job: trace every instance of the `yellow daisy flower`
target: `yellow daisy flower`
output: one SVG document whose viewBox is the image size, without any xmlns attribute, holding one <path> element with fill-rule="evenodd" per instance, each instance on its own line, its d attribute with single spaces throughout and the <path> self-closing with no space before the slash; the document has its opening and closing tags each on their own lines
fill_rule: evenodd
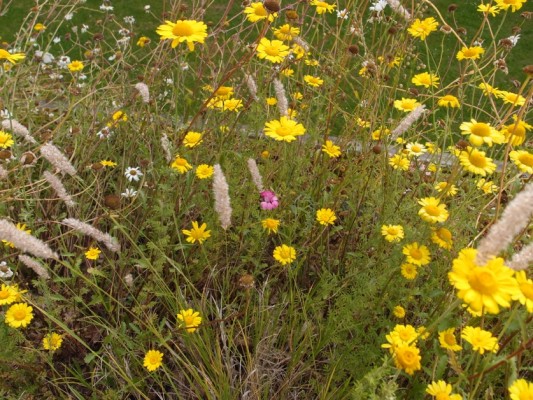
<svg viewBox="0 0 533 400">
<path fill-rule="evenodd" d="M 263 37 L 257 47 L 257 56 L 261 59 L 265 59 L 273 63 L 281 63 L 284 59 L 289 53 L 289 47 L 285 45 L 282 41 L 278 40 L 269 40 Z"/>
<path fill-rule="evenodd" d="M 194 43 L 204 43 L 207 36 L 207 26 L 204 22 L 192 20 L 179 20 L 174 23 L 168 20 L 163 24 L 158 26 L 156 33 L 160 35 L 161 40 L 172 40 L 171 47 L 175 48 L 179 43 L 186 42 L 190 51 L 194 51 Z"/>
<path fill-rule="evenodd" d="M 273 255 L 274 259 L 284 265 L 292 263 L 296 258 L 296 251 L 292 246 L 288 246 L 284 244 L 280 246 L 277 246 L 274 250 Z"/>
<path fill-rule="evenodd" d="M 188 309 L 186 310 L 182 310 L 177 314 L 177 318 L 180 322 L 180 326 L 184 326 L 188 333 L 194 333 L 200 325 L 202 321 L 202 316 L 201 318 L 199 312 L 195 311 L 192 309 Z"/>
</svg>

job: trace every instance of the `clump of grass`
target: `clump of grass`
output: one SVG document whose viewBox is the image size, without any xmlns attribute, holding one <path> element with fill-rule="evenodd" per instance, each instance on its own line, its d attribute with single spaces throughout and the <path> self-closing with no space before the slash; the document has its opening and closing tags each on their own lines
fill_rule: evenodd
<svg viewBox="0 0 533 400">
<path fill-rule="evenodd" d="M 0 51 L 1 114 L 0 149 L 0 223 L 1 393 L 3 397 L 70 398 L 257 398 L 477 398 L 489 392 L 496 398 L 521 395 L 532 389 L 528 379 L 533 283 L 528 269 L 531 250 L 530 210 L 519 203 L 530 194 L 533 165 L 530 143 L 531 68 L 511 60 L 522 39 L 508 27 L 524 25 L 525 0 L 477 4 L 467 21 L 460 10 L 437 2 L 301 2 L 288 5 L 274 0 L 245 4 L 167 2 L 123 16 L 113 5 L 67 0 L 28 8 L 26 16 Z"/>
</svg>

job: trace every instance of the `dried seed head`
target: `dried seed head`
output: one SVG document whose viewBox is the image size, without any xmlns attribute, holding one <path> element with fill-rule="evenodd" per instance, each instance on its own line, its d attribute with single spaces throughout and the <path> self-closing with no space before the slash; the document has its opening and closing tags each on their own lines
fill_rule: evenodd
<svg viewBox="0 0 533 400">
<path fill-rule="evenodd" d="M 416 88 L 409 88 L 409 92 L 413 95 L 415 96 L 419 96 L 420 93 L 419 92 Z"/>
<path fill-rule="evenodd" d="M 520 33 L 521 31 L 521 27 L 519 26 L 514 26 L 513 25 L 512 30 L 513 35 L 516 35 Z"/>
<path fill-rule="evenodd" d="M 96 41 L 100 41 L 104 39 L 104 37 L 103 33 L 97 33 L 93 35 L 93 40 Z"/>
<path fill-rule="evenodd" d="M 452 13 L 456 11 L 458 9 L 458 5 L 454 3 L 453 3 L 448 6 L 448 12 Z"/>
<path fill-rule="evenodd" d="M 523 68 L 523 72 L 527 74 L 530 78 L 533 78 L 533 65 L 528 65 Z"/>
<path fill-rule="evenodd" d="M 448 25 L 445 24 L 440 27 L 440 31 L 445 34 L 450 34 L 452 32 L 452 28 Z"/>
<path fill-rule="evenodd" d="M 106 195 L 104 198 L 104 205 L 113 210 L 116 210 L 120 208 L 121 202 L 121 197 L 117 195 L 113 194 L 109 194 L 111 195 Z"/>
<path fill-rule="evenodd" d="M 530 20 L 533 16 L 533 12 L 527 11 L 526 11 L 521 14 L 521 16 L 522 18 Z"/>
<path fill-rule="evenodd" d="M 393 35 L 397 33 L 397 28 L 394 26 L 393 26 L 388 29 L 388 33 L 391 35 Z"/>
<path fill-rule="evenodd" d="M 357 45 L 353 44 L 348 47 L 348 50 L 351 54 L 356 55 L 359 53 L 359 47 Z"/>
<path fill-rule="evenodd" d="M 372 151 L 372 152 L 376 154 L 380 154 L 382 152 L 382 148 L 380 144 L 373 146 Z"/>
<path fill-rule="evenodd" d="M 104 168 L 104 167 L 100 162 L 96 162 L 91 165 L 91 168 L 96 171 L 98 171 Z"/>
<path fill-rule="evenodd" d="M 466 29 L 462 27 L 458 27 L 456 31 L 459 35 L 463 35 L 463 36 L 467 35 L 467 31 Z"/>
<path fill-rule="evenodd" d="M 466 150 L 470 144 L 468 141 L 464 140 L 459 140 L 456 144 L 456 148 L 457 148 L 462 151 Z"/>
<path fill-rule="evenodd" d="M 513 43 L 510 39 L 506 38 L 499 40 L 499 45 L 500 45 L 506 49 L 507 50 L 509 50 L 513 48 Z"/>
<path fill-rule="evenodd" d="M 34 153 L 30 151 L 27 152 L 23 153 L 20 159 L 20 162 L 24 165 L 30 165 L 36 162 L 36 157 Z"/>
<path fill-rule="evenodd" d="M 299 17 L 297 12 L 293 10 L 290 9 L 285 12 L 286 19 L 287 18 L 289 20 L 297 20 L 298 18 Z"/>
<path fill-rule="evenodd" d="M 243 274 L 243 275 L 239 277 L 238 283 L 239 287 L 240 287 L 244 289 L 250 289 L 254 287 L 255 283 L 254 277 L 252 275 L 248 274 Z"/>
<path fill-rule="evenodd" d="M 9 159 L 10 159 L 12 155 L 11 151 L 5 149 L 0 151 L 0 159 L 4 160 Z"/>
<path fill-rule="evenodd" d="M 265 0 L 263 4 L 264 6 L 269 12 L 274 13 L 279 12 L 281 8 L 280 4 L 278 0 Z"/>
</svg>

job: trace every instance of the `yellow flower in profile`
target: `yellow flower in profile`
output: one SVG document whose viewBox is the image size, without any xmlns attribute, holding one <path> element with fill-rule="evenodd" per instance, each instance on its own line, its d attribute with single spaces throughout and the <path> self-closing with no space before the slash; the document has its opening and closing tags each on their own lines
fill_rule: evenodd
<svg viewBox="0 0 533 400">
<path fill-rule="evenodd" d="M 414 76 L 411 81 L 411 82 L 417 86 L 423 86 L 427 88 L 432 87 L 438 87 L 439 83 L 439 78 L 437 75 L 426 72 L 424 72 Z"/>
<path fill-rule="evenodd" d="M 192 309 L 188 309 L 186 310 L 182 310 L 177 314 L 177 318 L 180 322 L 180 326 L 184 326 L 188 333 L 194 333 L 200 325 L 202 321 L 202 316 L 201 318 L 199 312 L 195 311 Z"/>
<path fill-rule="evenodd" d="M 486 194 L 491 194 L 496 192 L 499 188 L 491 181 L 486 181 L 485 179 L 481 178 L 476 182 L 476 186 Z"/>
<path fill-rule="evenodd" d="M 136 44 L 140 47 L 144 47 L 145 45 L 150 43 L 151 42 L 150 38 L 149 38 L 145 36 L 141 36 L 138 40 Z"/>
<path fill-rule="evenodd" d="M 317 14 L 322 14 L 327 13 L 325 12 L 331 13 L 335 10 L 336 6 L 335 4 L 330 4 L 324 1 L 318 0 L 312 0 L 310 5 L 316 6 L 316 10 Z"/>
<path fill-rule="evenodd" d="M 451 385 L 447 383 L 443 380 L 440 380 L 436 382 L 434 381 L 426 387 L 426 392 L 437 400 L 462 400 L 462 396 L 458 394 L 452 394 L 453 389 Z"/>
<path fill-rule="evenodd" d="M 12 139 L 12 135 L 4 131 L 0 130 L 0 148 L 5 149 L 10 147 L 14 144 L 14 140 Z"/>
<path fill-rule="evenodd" d="M 337 218 L 334 211 L 328 208 L 323 208 L 316 211 L 316 219 L 320 224 L 325 226 L 334 224 Z"/>
<path fill-rule="evenodd" d="M 273 120 L 266 123 L 264 131 L 265 135 L 279 141 L 291 142 L 295 140 L 297 136 L 303 135 L 306 131 L 302 124 L 298 123 L 291 119 L 283 116 L 278 120 Z"/>
<path fill-rule="evenodd" d="M 276 38 L 283 41 L 284 40 L 289 41 L 293 39 L 293 37 L 298 36 L 300 33 L 300 29 L 296 27 L 292 27 L 292 26 L 288 24 L 285 24 L 280 27 L 274 30 L 274 34 Z"/>
<path fill-rule="evenodd" d="M 277 13 L 269 13 L 265 8 L 262 1 L 254 2 L 244 9 L 244 12 L 247 16 L 247 20 L 254 23 L 255 22 L 268 18 L 269 22 L 273 22 L 275 17 L 277 17 Z"/>
<path fill-rule="evenodd" d="M 458 108 L 460 107 L 460 103 L 457 97 L 456 97 L 452 95 L 445 95 L 439 99 L 438 104 L 441 107 L 445 107 Z"/>
<path fill-rule="evenodd" d="M 192 148 L 202 143 L 202 133 L 199 132 L 189 131 L 185 136 L 183 140 L 183 145 L 186 147 Z"/>
<path fill-rule="evenodd" d="M 395 100 L 394 103 L 394 107 L 399 110 L 402 111 L 406 112 L 410 112 L 417 108 L 417 107 L 421 105 L 416 99 L 408 98 L 403 98 L 400 100 Z"/>
<path fill-rule="evenodd" d="M 478 327 L 467 326 L 463 330 L 461 336 L 464 340 L 471 344 L 473 348 L 473 350 L 483 354 L 487 351 L 495 353 L 498 351 L 499 347 L 496 337 L 493 337 L 491 332 L 482 329 Z"/>
<path fill-rule="evenodd" d="M 267 230 L 268 234 L 275 233 L 277 233 L 280 224 L 280 220 L 275 219 L 271 218 L 267 218 L 261 221 L 261 222 L 264 229 Z"/>
<path fill-rule="evenodd" d="M 390 130 L 388 128 L 380 127 L 372 132 L 371 136 L 373 140 L 377 141 L 382 139 L 390 134 Z"/>
<path fill-rule="evenodd" d="M 57 350 L 61 347 L 63 340 L 63 336 L 59 334 L 55 333 L 49 333 L 43 337 L 42 344 L 44 349 L 46 350 L 53 351 Z"/>
<path fill-rule="evenodd" d="M 6 285 L 2 283 L 0 290 L 0 305 L 8 305 L 14 303 L 18 298 L 18 291 L 11 286 Z"/>
<path fill-rule="evenodd" d="M 152 372 L 156 370 L 162 366 L 163 355 L 164 354 L 159 351 L 155 350 L 149 350 L 145 355 L 143 363 L 143 365 L 148 371 Z"/>
<path fill-rule="evenodd" d="M 479 46 L 473 46 L 469 47 L 462 47 L 462 49 L 457 53 L 456 58 L 460 61 L 464 60 L 465 59 L 470 59 L 475 60 L 480 58 L 481 54 L 482 54 L 486 51 L 481 47 Z"/>
<path fill-rule="evenodd" d="M 33 308 L 24 303 L 13 304 L 5 313 L 5 321 L 10 327 L 15 328 L 24 328 L 30 323 L 33 318 Z"/>
<path fill-rule="evenodd" d="M 440 247 L 448 250 L 452 249 L 453 241 L 452 233 L 447 229 L 443 227 L 438 228 L 432 228 L 431 241 L 436 244 Z"/>
<path fill-rule="evenodd" d="M 285 45 L 282 41 L 278 40 L 273 40 L 271 41 L 263 37 L 257 47 L 257 56 L 261 59 L 265 59 L 273 63 L 281 63 L 284 59 L 289 53 L 289 47 Z"/>
<path fill-rule="evenodd" d="M 480 83 L 478 86 L 479 88 L 483 90 L 483 94 L 484 96 L 488 96 L 492 94 L 496 95 L 498 94 L 500 90 L 494 87 L 487 83 Z"/>
<path fill-rule="evenodd" d="M 74 72 L 78 72 L 84 69 L 84 65 L 81 61 L 75 60 L 73 61 L 67 65 L 69 71 Z"/>
<path fill-rule="evenodd" d="M 487 123 L 479 122 L 474 119 L 471 119 L 471 122 L 465 122 L 461 123 L 460 127 L 462 135 L 469 135 L 469 142 L 473 145 L 471 146 L 479 147 L 487 143 L 490 148 L 493 143 L 500 144 L 505 143 L 505 138 L 503 134 L 488 124 Z"/>
<path fill-rule="evenodd" d="M 98 248 L 92 247 L 90 247 L 85 253 L 85 257 L 89 260 L 97 260 L 101 252 Z"/>
<path fill-rule="evenodd" d="M 526 271 L 517 271 L 515 276 L 519 289 L 513 297 L 513 299 L 518 301 L 527 308 L 528 313 L 533 313 L 533 280 L 527 278 Z"/>
<path fill-rule="evenodd" d="M 439 332 L 439 342 L 441 347 L 448 350 L 453 351 L 453 352 L 460 351 L 462 348 L 457 342 L 455 335 L 455 328 L 450 328 L 443 331 Z"/>
<path fill-rule="evenodd" d="M 207 226 L 205 222 L 199 227 L 197 221 L 192 221 L 192 228 L 189 230 L 182 229 L 182 233 L 187 236 L 186 241 L 192 243 L 198 242 L 199 244 L 203 244 L 204 241 L 211 236 L 210 233 L 212 231 L 208 230 L 206 231 Z"/>
<path fill-rule="evenodd" d="M 483 3 L 478 6 L 477 10 L 487 15 L 489 14 L 493 16 L 493 17 L 497 15 L 501 10 L 498 6 L 493 5 L 489 4 L 483 4 Z"/>
<path fill-rule="evenodd" d="M 417 241 L 407 245 L 403 247 L 402 252 L 406 257 L 408 263 L 413 264 L 417 266 L 423 266 L 429 264 L 431 261 L 431 255 L 428 248 L 423 245 L 419 245 Z"/>
<path fill-rule="evenodd" d="M 400 225 L 383 225 L 381 228 L 381 233 L 384 237 L 386 241 L 393 243 L 394 242 L 398 242 L 402 239 L 404 238 L 404 231 L 402 226 Z"/>
<path fill-rule="evenodd" d="M 533 399 L 533 383 L 529 382 L 524 379 L 518 379 L 513 382 L 513 384 L 508 388 L 511 400 L 529 400 Z"/>
<path fill-rule="evenodd" d="M 413 37 L 417 37 L 424 41 L 430 33 L 437 30 L 438 26 L 438 22 L 432 17 L 430 17 L 423 20 L 417 18 L 411 25 L 408 29 L 409 35 L 410 33 Z"/>
<path fill-rule="evenodd" d="M 238 112 L 241 107 L 242 109 L 243 105 L 243 104 L 242 100 L 233 98 L 233 99 L 222 100 L 215 105 L 220 108 L 221 108 L 222 111 L 231 111 Z"/>
<path fill-rule="evenodd" d="M 196 169 L 196 173 L 195 171 L 196 176 L 200 179 L 207 179 L 211 177 L 213 175 L 214 171 L 214 167 L 206 164 L 200 164 Z"/>
<path fill-rule="evenodd" d="M 396 154 L 389 159 L 389 165 L 393 167 L 395 169 L 399 169 L 405 171 L 409 170 L 410 163 L 409 159 L 401 154 Z"/>
<path fill-rule="evenodd" d="M 441 204 L 439 199 L 432 197 L 427 197 L 419 200 L 418 204 L 422 205 L 422 207 L 418 213 L 421 218 L 425 221 L 431 223 L 444 222 L 448 219 L 449 215 L 445 204 Z"/>
<path fill-rule="evenodd" d="M 6 50 L 2 49 L 0 49 L 0 60 L 6 60 L 13 64 L 14 64 L 19 61 L 25 59 L 25 54 L 23 53 L 11 53 Z"/>
<path fill-rule="evenodd" d="M 171 47 L 175 48 L 179 43 L 186 42 L 190 51 L 194 51 L 194 43 L 204 43 L 205 39 L 207 36 L 207 26 L 204 22 L 192 20 L 179 20 L 174 23 L 167 20 L 164 25 L 159 25 L 156 31 L 160 36 L 160 40 L 172 40 Z"/>
<path fill-rule="evenodd" d="M 518 10 L 522 7 L 522 5 L 526 3 L 527 0 L 496 0 L 496 3 L 501 9 L 506 10 L 510 8 L 511 8 L 512 12 L 514 12 Z"/>
<path fill-rule="evenodd" d="M 482 313 L 499 314 L 500 307 L 509 308 L 512 297 L 517 295 L 519 288 L 515 278 L 513 270 L 504 265 L 504 260 L 499 257 L 492 258 L 484 265 L 477 265 L 476 260 L 477 250 L 470 248 L 462 249 L 457 258 L 453 260 L 452 271 L 447 274 L 450 282 L 457 290 L 457 297 L 463 300 L 470 309 L 477 313 Z"/>
<path fill-rule="evenodd" d="M 279 73 L 282 75 L 286 77 L 290 77 L 294 75 L 294 69 L 290 68 L 285 68 Z"/>
<path fill-rule="evenodd" d="M 533 126 L 529 124 L 524 121 L 520 120 L 514 114 L 513 119 L 516 121 L 508 125 L 504 126 L 501 131 L 501 132 L 505 137 L 508 142 L 511 141 L 512 146 L 519 146 L 523 144 L 525 140 L 527 131 L 533 129 Z"/>
<path fill-rule="evenodd" d="M 458 193 L 458 189 L 457 188 L 454 184 L 450 184 L 447 182 L 442 181 L 435 184 L 434 188 L 440 193 L 444 192 L 446 197 L 453 197 Z"/>
<path fill-rule="evenodd" d="M 336 145 L 330 140 L 326 140 L 325 144 L 323 145 L 322 146 L 322 152 L 326 153 L 329 157 L 333 158 L 337 158 L 341 155 L 341 151 L 340 147 Z"/>
<path fill-rule="evenodd" d="M 34 25 L 33 29 L 38 32 L 46 30 L 46 26 L 45 25 L 41 23 L 38 23 Z"/>
<path fill-rule="evenodd" d="M 118 163 L 108 160 L 102 160 L 99 162 L 102 166 L 107 167 L 114 168 L 117 164 Z"/>
<path fill-rule="evenodd" d="M 401 273 L 404 278 L 408 280 L 413 280 L 417 277 L 418 273 L 418 268 L 416 265 L 408 263 L 403 263 L 401 266 Z"/>
<path fill-rule="evenodd" d="M 170 167 L 176 170 L 181 174 L 183 174 L 187 172 L 192 169 L 192 167 L 185 158 L 181 157 L 178 154 L 172 163 Z"/>
<path fill-rule="evenodd" d="M 523 106 L 525 103 L 526 99 L 522 96 L 511 92 L 501 90 L 496 94 L 498 98 L 504 100 L 504 103 L 510 104 L 513 106 Z"/>
<path fill-rule="evenodd" d="M 396 367 L 405 371 L 407 374 L 412 375 L 417 371 L 421 369 L 421 358 L 419 349 L 413 345 L 403 344 L 399 344 L 395 349 L 393 356 Z"/>
<path fill-rule="evenodd" d="M 391 332 L 387 336 L 386 334 L 387 343 L 380 346 L 383 348 L 388 348 L 391 354 L 393 354 L 396 347 L 401 344 L 409 344 L 416 343 L 418 336 L 416 329 L 412 325 L 408 324 L 407 325 L 397 324 Z"/>
<path fill-rule="evenodd" d="M 405 309 L 401 306 L 397 305 L 399 306 L 395 306 L 393 310 L 393 315 L 398 318 L 401 319 L 405 317 L 406 313 Z"/>
<path fill-rule="evenodd" d="M 128 117 L 126 113 L 120 110 L 119 110 L 114 113 L 113 113 L 112 117 L 113 121 L 119 121 L 126 122 L 128 119 Z"/>
<path fill-rule="evenodd" d="M 459 159 L 461 164 L 465 170 L 472 173 L 483 176 L 489 175 L 493 173 L 496 169 L 496 164 L 492 162 L 491 158 L 485 156 L 485 152 L 476 149 L 469 146 L 466 151 L 461 151 L 459 155 Z"/>
<path fill-rule="evenodd" d="M 521 172 L 527 173 L 529 174 L 533 174 L 533 155 L 527 151 L 523 150 L 510 151 L 509 155 L 511 159 Z"/>
<path fill-rule="evenodd" d="M 280 246 L 277 246 L 274 250 L 273 255 L 274 259 L 281 263 L 283 265 L 289 264 L 293 262 L 296 258 L 296 251 L 292 246 L 288 246 L 284 244 Z"/>
<path fill-rule="evenodd" d="M 305 75 L 304 77 L 304 81 L 310 86 L 316 87 L 320 87 L 323 83 L 324 82 L 321 78 L 312 76 L 310 75 Z"/>
</svg>

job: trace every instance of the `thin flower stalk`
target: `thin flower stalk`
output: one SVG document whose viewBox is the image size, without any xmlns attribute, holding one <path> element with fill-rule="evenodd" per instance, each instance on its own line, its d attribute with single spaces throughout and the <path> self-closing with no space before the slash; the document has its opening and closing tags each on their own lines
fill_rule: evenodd
<svg viewBox="0 0 533 400">
<path fill-rule="evenodd" d="M 58 259 L 58 254 L 53 251 L 48 245 L 41 240 L 22 230 L 17 229 L 15 225 L 8 220 L 2 219 L 0 222 L 0 240 L 5 240 L 12 243 L 14 246 L 22 251 L 29 253 L 37 257 L 48 259 L 49 258 Z"/>
<path fill-rule="evenodd" d="M 67 218 L 62 221 L 62 223 L 83 234 L 87 235 L 100 242 L 103 242 L 106 247 L 110 250 L 114 252 L 120 252 L 120 245 L 117 239 L 108 234 L 101 231 L 88 224 L 73 218 Z"/>
<path fill-rule="evenodd" d="M 232 210 L 230 202 L 229 189 L 226 179 L 222 170 L 219 164 L 214 165 L 213 185 L 213 189 L 215 200 L 215 210 L 218 214 L 221 225 L 224 230 L 227 230 L 231 225 L 231 220 Z"/>
<path fill-rule="evenodd" d="M 522 248 L 519 252 L 514 254 L 511 260 L 504 265 L 506 265 L 516 271 L 526 270 L 531 263 L 533 263 L 533 243 L 531 243 L 526 246 Z"/>
</svg>

